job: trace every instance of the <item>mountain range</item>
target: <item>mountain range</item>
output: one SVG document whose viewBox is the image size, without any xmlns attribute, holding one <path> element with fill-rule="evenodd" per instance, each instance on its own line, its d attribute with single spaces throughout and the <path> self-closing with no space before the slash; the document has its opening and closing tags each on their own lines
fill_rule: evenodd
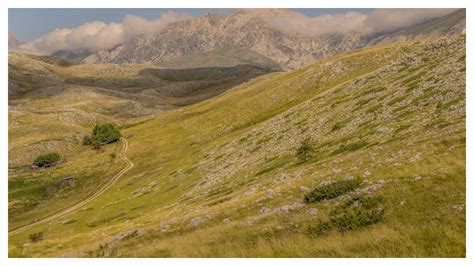
<svg viewBox="0 0 474 266">
<path fill-rule="evenodd" d="M 269 22 L 271 18 L 290 16 L 289 11 L 282 9 L 251 9 L 249 10 L 242 10 L 230 16 L 224 16 L 208 13 L 194 19 L 178 22 L 170 25 L 162 32 L 151 35 L 140 35 L 125 43 L 114 48 L 95 52 L 82 51 L 58 51 L 54 55 L 80 60 L 85 63 L 156 63 L 166 61 L 184 56 L 222 48 L 235 47 L 250 49 L 278 62 L 283 69 L 294 69 L 322 58 L 329 56 L 379 43 L 389 43 L 404 40 L 418 39 L 429 36 L 450 35 L 460 34 L 465 28 L 465 10 L 461 9 L 439 18 L 434 19 L 424 23 L 394 32 L 366 35 L 359 33 L 328 33 L 315 36 L 308 36 L 296 33 L 284 33 L 271 26 Z"/>
</svg>

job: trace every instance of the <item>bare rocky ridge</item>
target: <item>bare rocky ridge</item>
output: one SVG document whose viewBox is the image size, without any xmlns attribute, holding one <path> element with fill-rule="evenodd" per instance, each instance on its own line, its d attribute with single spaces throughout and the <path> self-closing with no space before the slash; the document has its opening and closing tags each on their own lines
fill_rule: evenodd
<svg viewBox="0 0 474 266">
<path fill-rule="evenodd" d="M 364 46 L 366 42 L 364 36 L 356 34 L 351 35 L 333 34 L 328 34 L 315 37 L 309 37 L 298 35 L 290 35 L 284 34 L 274 29 L 268 24 L 267 19 L 277 16 L 285 16 L 288 11 L 284 10 L 242 10 L 228 17 L 208 13 L 193 20 L 189 20 L 172 24 L 165 30 L 155 35 L 144 35 L 136 37 L 129 42 L 109 50 L 102 50 L 83 58 L 83 62 L 90 63 L 112 63 L 161 62 L 184 56 L 226 47 L 238 47 L 252 50 L 272 59 L 279 63 L 285 69 L 293 69 L 312 62 L 316 59 L 339 53 Z"/>
<path fill-rule="evenodd" d="M 419 39 L 430 36 L 461 34 L 465 28 L 465 10 L 461 9 L 443 17 L 390 34 L 367 36 L 358 33 L 344 34 L 326 34 L 310 37 L 297 34 L 285 34 L 269 26 L 268 20 L 276 17 L 289 15 L 289 11 L 280 9 L 258 9 L 256 10 L 242 10 L 228 17 L 208 13 L 195 19 L 179 22 L 171 25 L 164 31 L 154 35 L 144 35 L 136 37 L 129 42 L 108 50 L 102 50 L 79 58 L 86 63 L 113 63 L 162 62 L 185 56 L 221 48 L 236 47 L 250 49 L 278 62 L 284 70 L 297 68 L 322 58 L 370 45 L 381 43 L 390 43 L 405 40 Z"/>
</svg>

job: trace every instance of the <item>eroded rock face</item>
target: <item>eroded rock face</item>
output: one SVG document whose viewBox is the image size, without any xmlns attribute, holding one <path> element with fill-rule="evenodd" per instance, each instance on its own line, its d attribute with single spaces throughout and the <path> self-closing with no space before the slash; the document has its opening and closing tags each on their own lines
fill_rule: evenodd
<svg viewBox="0 0 474 266">
<path fill-rule="evenodd" d="M 363 35 L 357 34 L 327 34 L 313 37 L 309 37 L 296 34 L 285 34 L 271 27 L 270 22 L 272 18 L 292 15 L 289 11 L 278 9 L 268 9 L 264 10 L 242 10 L 228 17 L 212 14 L 206 14 L 195 19 L 180 22 L 170 25 L 166 30 L 154 35 L 144 35 L 136 37 L 129 42 L 112 49 L 98 51 L 84 58 L 83 63 L 111 63 L 162 62 L 188 55 L 226 47 L 239 47 L 253 50 L 276 61 L 285 69 L 294 69 L 309 63 L 317 59 L 363 46 L 366 42 Z"/>
<path fill-rule="evenodd" d="M 228 17 L 208 13 L 195 19 L 180 22 L 172 24 L 165 30 L 155 35 L 145 35 L 137 36 L 127 43 L 120 45 L 113 49 L 99 51 L 82 58 L 84 63 L 112 63 L 163 62 L 184 56 L 226 47 L 239 47 L 253 50 L 276 61 L 285 69 L 294 69 L 322 58 L 369 45 L 378 44 L 385 44 L 442 35 L 458 35 L 465 31 L 465 10 L 461 9 L 438 19 L 393 33 L 373 36 L 367 36 L 359 33 L 341 34 L 330 33 L 314 36 L 305 36 L 294 33 L 284 33 L 271 26 L 275 18 L 283 18 L 292 16 L 292 12 L 282 9 L 244 9 Z M 433 28 L 433 23 L 439 26 Z"/>
</svg>

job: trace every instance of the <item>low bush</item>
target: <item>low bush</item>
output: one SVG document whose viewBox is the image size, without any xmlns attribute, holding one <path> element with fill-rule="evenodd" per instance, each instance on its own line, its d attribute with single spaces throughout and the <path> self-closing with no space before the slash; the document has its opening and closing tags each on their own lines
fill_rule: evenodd
<svg viewBox="0 0 474 266">
<path fill-rule="evenodd" d="M 29 238 L 31 242 L 35 243 L 40 241 L 44 239 L 43 238 L 44 233 L 42 232 L 36 232 L 38 233 L 33 233 L 29 235 Z"/>
<path fill-rule="evenodd" d="M 296 156 L 297 158 L 299 163 L 303 163 L 309 160 L 312 156 L 314 152 L 314 150 L 312 146 L 311 147 L 311 142 L 310 138 L 308 138 L 304 140 L 298 148 L 296 152 Z"/>
<path fill-rule="evenodd" d="M 340 122 L 336 122 L 331 129 L 331 131 L 336 131 L 344 127 L 344 124 Z"/>
<path fill-rule="evenodd" d="M 361 196 L 354 196 L 349 199 L 331 211 L 329 220 L 318 220 L 315 225 L 309 227 L 310 233 L 318 235 L 324 235 L 334 229 L 340 232 L 345 232 L 358 229 L 379 223 L 383 220 L 384 210 L 381 206 L 383 200 L 381 197 Z"/>
<path fill-rule="evenodd" d="M 329 184 L 317 187 L 311 191 L 305 194 L 304 199 L 305 202 L 308 203 L 318 202 L 324 200 L 335 198 L 346 193 L 355 189 L 360 185 L 360 179 L 353 179 L 351 180 L 341 180 L 333 182 Z"/>
<path fill-rule="evenodd" d="M 342 215 L 336 216 L 331 217 L 331 224 L 338 230 L 342 232 L 353 230 L 375 224 L 381 221 L 383 216 L 384 210 L 382 209 L 369 210 L 359 209 L 351 209 Z"/>
<path fill-rule="evenodd" d="M 43 155 L 40 155 L 35 159 L 33 163 L 35 166 L 42 167 L 52 164 L 59 161 L 61 158 L 61 157 L 58 153 L 54 152 L 52 153 L 47 154 Z"/>
</svg>

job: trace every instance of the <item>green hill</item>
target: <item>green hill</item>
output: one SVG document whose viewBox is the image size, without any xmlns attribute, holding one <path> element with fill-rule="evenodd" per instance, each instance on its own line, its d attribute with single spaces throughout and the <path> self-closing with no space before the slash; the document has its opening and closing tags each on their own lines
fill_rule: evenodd
<svg viewBox="0 0 474 266">
<path fill-rule="evenodd" d="M 138 120 L 120 119 L 122 135 L 129 141 L 128 157 L 135 165 L 103 194 L 71 214 L 9 236 L 9 256 L 14 257 L 323 257 L 466 257 L 465 219 L 466 185 L 465 36 L 402 43 L 359 50 L 326 59 L 291 72 L 267 74 L 250 80 L 208 100 Z M 126 165 L 119 161 L 110 161 L 107 154 L 120 147 L 114 146 L 101 153 L 84 148 L 76 149 L 74 156 L 63 165 L 33 173 L 23 168 L 14 170 L 15 175 L 9 177 L 9 230 L 46 218 L 62 208 L 56 205 L 68 206 L 85 197 L 92 187 L 75 187 L 80 193 L 61 191 L 44 195 L 41 191 L 51 191 L 51 180 L 61 180 L 72 172 L 77 176 L 90 175 L 79 180 L 106 180 Z M 316 187 L 331 196 L 322 201 L 305 203 L 304 197 Z M 299 160 L 297 153 L 305 139 L 312 152 L 306 161 Z M 35 233 L 42 233 L 43 240 L 34 242 L 28 238 Z M 39 193 L 25 193 L 28 189 Z"/>
</svg>

